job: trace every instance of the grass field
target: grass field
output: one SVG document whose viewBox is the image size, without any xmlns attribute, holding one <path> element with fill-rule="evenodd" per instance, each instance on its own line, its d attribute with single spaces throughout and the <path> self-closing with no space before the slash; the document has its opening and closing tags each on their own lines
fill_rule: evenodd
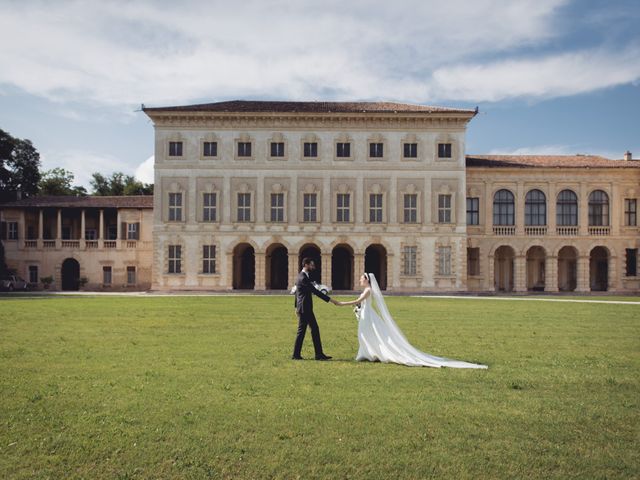
<svg viewBox="0 0 640 480">
<path fill-rule="evenodd" d="M 424 478 L 575 478 L 586 479 L 639 478 L 640 470 L 640 306 L 628 305 L 389 297 L 389 308 L 413 345 L 431 353 L 490 365 L 488 371 L 417 368 L 352 361 L 357 351 L 356 323 L 351 310 L 315 302 L 326 352 L 334 357 L 333 362 L 289 361 L 295 330 L 291 297 L 216 297 L 0 298 L 0 478 L 128 479 L 149 478 L 365 478 L 369 479 Z M 309 336 L 302 355 L 313 356 Z"/>
</svg>

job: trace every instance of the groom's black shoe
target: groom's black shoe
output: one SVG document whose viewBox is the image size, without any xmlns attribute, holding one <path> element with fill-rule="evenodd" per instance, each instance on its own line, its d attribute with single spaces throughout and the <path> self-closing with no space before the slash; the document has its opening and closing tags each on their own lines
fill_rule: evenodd
<svg viewBox="0 0 640 480">
<path fill-rule="evenodd" d="M 322 354 L 324 355 L 314 357 L 316 358 L 315 359 L 315 360 L 324 361 L 330 360 L 333 357 Z"/>
<path fill-rule="evenodd" d="M 304 358 L 300 356 L 292 356 L 291 359 L 294 360 L 304 360 Z"/>
</svg>

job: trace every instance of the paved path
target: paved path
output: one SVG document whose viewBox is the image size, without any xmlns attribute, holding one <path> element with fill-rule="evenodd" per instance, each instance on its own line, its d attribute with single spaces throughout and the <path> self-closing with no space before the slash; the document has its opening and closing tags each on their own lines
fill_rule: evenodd
<svg viewBox="0 0 640 480">
<path fill-rule="evenodd" d="M 184 293 L 180 292 L 160 293 L 144 291 L 128 292 L 98 292 L 80 291 L 58 292 L 48 292 L 41 291 L 33 292 L 0 294 L 0 299 L 5 298 L 36 298 L 44 296 L 119 296 L 142 297 L 174 297 L 178 296 L 191 297 L 214 296 L 256 296 L 256 293 L 205 292 Z M 411 297 L 422 298 L 456 299 L 473 300 L 537 301 L 548 302 L 596 303 L 603 304 L 613 304 L 636 305 L 640 306 L 640 296 L 638 301 L 590 299 L 586 296 L 584 299 L 566 298 L 550 298 L 531 296 L 491 296 L 447 295 L 406 295 Z M 289 294 L 268 294 L 267 296 L 289 296 Z M 343 296 L 346 294 L 337 294 Z"/>
</svg>

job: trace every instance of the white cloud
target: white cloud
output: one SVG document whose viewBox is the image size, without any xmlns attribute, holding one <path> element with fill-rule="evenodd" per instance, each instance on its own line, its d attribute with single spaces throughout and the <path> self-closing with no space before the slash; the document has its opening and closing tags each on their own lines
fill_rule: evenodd
<svg viewBox="0 0 640 480">
<path fill-rule="evenodd" d="M 180 103 L 202 98 L 255 97 L 360 99 L 379 98 L 428 102 L 454 94 L 480 100 L 495 94 L 481 82 L 476 91 L 461 79 L 470 60 L 498 54 L 507 55 L 522 47 L 539 46 L 558 35 L 554 16 L 569 0 L 492 0 L 429 2 L 421 0 L 389 1 L 318 2 L 310 0 L 294 2 L 246 0 L 238 10 L 238 3 L 201 1 L 168 3 L 146 2 L 85 2 L 15 3 L 0 16 L 0 65 L 0 84 L 12 85 L 38 96 L 61 101 L 117 106 L 151 103 L 155 104 Z M 555 90 L 571 93 L 571 85 L 549 85 L 544 94 Z M 505 88 L 514 88 L 516 81 L 502 83 Z M 530 88 L 523 94 L 539 94 Z"/>
<path fill-rule="evenodd" d="M 614 52 L 597 50 L 551 55 L 533 59 L 504 60 L 487 64 L 469 64 L 440 68 L 433 73 L 433 88 L 439 98 L 448 98 L 473 101 L 496 101 L 516 97 L 531 97 L 546 98 L 583 93 L 598 89 L 631 83 L 640 79 L 640 48 L 630 48 Z"/>
<path fill-rule="evenodd" d="M 514 148 L 498 148 L 490 150 L 487 154 L 490 155 L 574 155 L 579 154 L 600 156 L 611 159 L 622 159 L 624 152 L 606 151 L 599 149 L 589 149 L 581 148 L 577 145 L 549 144 L 551 145 L 539 145 Z"/>
<path fill-rule="evenodd" d="M 152 155 L 138 166 L 135 171 L 134 175 L 136 179 L 144 183 L 154 183 L 154 165 L 155 159 L 154 155 Z"/>
</svg>

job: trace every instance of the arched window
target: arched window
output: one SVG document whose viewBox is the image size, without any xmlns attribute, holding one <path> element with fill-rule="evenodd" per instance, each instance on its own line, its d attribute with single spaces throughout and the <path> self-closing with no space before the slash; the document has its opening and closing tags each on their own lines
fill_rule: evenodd
<svg viewBox="0 0 640 480">
<path fill-rule="evenodd" d="M 525 225 L 534 226 L 546 225 L 546 197 L 544 193 L 537 189 L 529 191 L 526 195 L 525 200 Z"/>
<path fill-rule="evenodd" d="M 494 196 L 493 207 L 493 225 L 515 225 L 515 212 L 514 195 L 509 190 L 503 189 L 496 192 Z"/>
<path fill-rule="evenodd" d="M 576 226 L 578 223 L 578 205 L 577 196 L 572 190 L 563 190 L 558 194 L 556 207 L 557 213 L 557 217 L 556 222 L 558 226 Z"/>
<path fill-rule="evenodd" d="M 609 226 L 609 199 L 607 193 L 601 190 L 594 190 L 589 196 L 588 202 L 589 206 L 589 226 Z"/>
</svg>

